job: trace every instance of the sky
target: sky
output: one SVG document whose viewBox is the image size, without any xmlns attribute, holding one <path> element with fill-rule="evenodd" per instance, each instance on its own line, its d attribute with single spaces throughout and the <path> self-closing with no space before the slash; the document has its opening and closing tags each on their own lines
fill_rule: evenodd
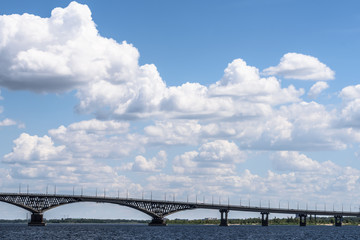
<svg viewBox="0 0 360 240">
<path fill-rule="evenodd" d="M 177 1 L 153 0 L 118 1 L 15 0 L 0 2 L 0 192 L 54 192 L 68 194 L 83 192 L 88 195 L 124 196 L 163 199 L 213 201 L 234 204 L 268 205 L 272 206 L 345 209 L 358 212 L 360 208 L 360 148 L 360 75 L 358 70 L 360 50 L 360 2 L 353 0 L 342 1 L 278 0 Z M 48 211 L 44 217 L 143 218 L 143 214 L 120 206 L 90 204 L 75 204 Z M 26 211 L 1 203 L 2 218 L 24 218 Z M 202 210 L 173 215 L 177 217 L 197 218 L 219 216 L 216 211 L 209 216 Z"/>
</svg>

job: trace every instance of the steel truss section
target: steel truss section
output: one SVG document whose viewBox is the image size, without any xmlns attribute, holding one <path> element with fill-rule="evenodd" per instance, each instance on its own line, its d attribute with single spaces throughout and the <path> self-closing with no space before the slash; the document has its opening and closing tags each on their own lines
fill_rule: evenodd
<svg viewBox="0 0 360 240">
<path fill-rule="evenodd" d="M 181 204 L 169 202 L 154 202 L 134 200 L 128 200 L 126 201 L 122 201 L 121 205 L 130 206 L 137 209 L 145 210 L 147 212 L 151 213 L 152 216 L 162 218 L 172 213 L 178 212 L 179 211 L 191 209 L 195 208 L 197 207 L 191 204 Z"/>
<path fill-rule="evenodd" d="M 11 194 L 13 195 L 0 195 L 0 201 L 5 202 L 21 207 L 34 213 L 40 213 L 50 209 L 61 205 L 70 203 L 77 202 L 80 200 L 72 197 L 68 197 L 40 195 L 26 195 L 18 194 L 20 195 L 15 195 Z"/>
</svg>

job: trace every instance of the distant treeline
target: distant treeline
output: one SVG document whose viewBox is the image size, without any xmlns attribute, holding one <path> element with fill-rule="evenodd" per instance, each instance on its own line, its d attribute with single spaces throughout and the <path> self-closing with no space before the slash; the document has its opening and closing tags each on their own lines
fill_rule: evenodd
<svg viewBox="0 0 360 240">
<path fill-rule="evenodd" d="M 150 222 L 149 220 L 138 220 L 116 219 L 98 219 L 76 218 L 63 218 L 61 219 L 52 219 L 44 220 L 48 223 L 60 224 L 61 223 L 82 223 L 113 224 L 146 224 Z M 183 219 L 174 219 L 172 220 L 167 220 L 166 223 L 169 224 L 191 224 L 196 225 L 198 224 L 203 225 L 207 224 L 218 225 L 221 221 L 218 219 L 197 219 L 193 220 Z M 335 221 L 333 217 L 321 217 L 307 216 L 307 225 L 319 225 L 334 224 Z M 299 219 L 294 217 L 289 217 L 287 218 L 277 218 L 269 219 L 269 225 L 299 225 Z M 228 224 L 239 225 L 261 225 L 261 218 L 248 218 L 246 219 L 228 219 Z M 343 217 L 343 225 L 360 225 L 360 218 L 356 217 Z M 29 220 L 20 219 L 12 220 L 0 219 L 0 223 L 27 223 Z"/>
<path fill-rule="evenodd" d="M 165 221 L 169 224 L 213 224 L 217 225 L 221 223 L 219 219 L 199 219 L 195 220 L 179 219 Z M 307 225 L 317 225 L 334 224 L 335 221 L 333 217 L 316 217 L 312 216 L 312 217 L 308 216 L 306 220 L 307 220 Z M 299 225 L 299 218 L 290 217 L 288 218 L 277 218 L 269 219 L 269 225 Z M 246 219 L 228 219 L 228 223 L 235 225 L 235 224 L 240 225 L 261 225 L 261 218 L 248 218 Z M 360 224 L 360 218 L 354 217 L 343 217 L 343 225 L 356 225 Z"/>
</svg>

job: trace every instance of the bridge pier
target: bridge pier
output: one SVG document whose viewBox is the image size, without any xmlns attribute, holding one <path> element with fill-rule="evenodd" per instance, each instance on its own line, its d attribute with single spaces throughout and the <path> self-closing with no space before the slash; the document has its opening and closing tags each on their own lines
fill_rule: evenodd
<svg viewBox="0 0 360 240">
<path fill-rule="evenodd" d="M 165 226 L 167 225 L 164 219 L 159 217 L 153 217 L 152 221 L 147 225 L 152 226 Z"/>
<path fill-rule="evenodd" d="M 220 225 L 218 226 L 228 226 L 228 214 L 229 210 L 225 209 L 220 209 L 221 217 Z"/>
<path fill-rule="evenodd" d="M 300 226 L 306 226 L 306 220 L 307 214 L 299 214 L 300 222 Z"/>
<path fill-rule="evenodd" d="M 343 216 L 339 215 L 336 215 L 334 216 L 335 220 L 335 226 L 340 227 L 342 226 L 342 220 Z"/>
<path fill-rule="evenodd" d="M 262 226 L 268 226 L 268 220 L 269 212 L 261 212 L 262 218 Z"/>
<path fill-rule="evenodd" d="M 32 213 L 30 223 L 29 221 L 28 226 L 45 226 L 46 224 L 43 220 L 43 213 Z"/>
</svg>

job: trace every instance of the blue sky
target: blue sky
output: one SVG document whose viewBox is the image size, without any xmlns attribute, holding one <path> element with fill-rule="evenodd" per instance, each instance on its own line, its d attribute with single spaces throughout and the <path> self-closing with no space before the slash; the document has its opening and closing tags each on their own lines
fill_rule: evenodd
<svg viewBox="0 0 360 240">
<path fill-rule="evenodd" d="M 357 10 L 360 4 L 356 1 L 298 1 L 294 0 L 252 1 L 40 1 L 34 2 L 15 0 L 0 3 L 0 140 L 1 170 L 0 187 L 2 192 L 25 190 L 27 185 L 33 192 L 44 192 L 47 186 L 56 186 L 61 193 L 72 193 L 73 186 L 90 194 L 105 188 L 109 195 L 126 194 L 126 188 L 134 196 L 149 196 L 151 191 L 156 198 L 163 198 L 165 193 L 178 199 L 222 197 L 236 203 L 250 199 L 257 205 L 260 200 L 277 205 L 282 202 L 318 204 L 358 206 L 359 179 L 360 105 L 359 65 L 360 15 Z M 112 217 L 112 206 L 106 206 L 105 216 Z M 62 217 L 62 213 L 54 211 L 48 217 Z M 84 207 L 80 210 L 72 216 L 82 216 Z M 1 204 L 2 209 L 8 209 L 8 205 Z M 20 209 L 17 216 L 25 216 Z M 102 217 L 98 210 L 94 217 Z M 16 217 L 10 213 L 5 217 Z"/>
</svg>

